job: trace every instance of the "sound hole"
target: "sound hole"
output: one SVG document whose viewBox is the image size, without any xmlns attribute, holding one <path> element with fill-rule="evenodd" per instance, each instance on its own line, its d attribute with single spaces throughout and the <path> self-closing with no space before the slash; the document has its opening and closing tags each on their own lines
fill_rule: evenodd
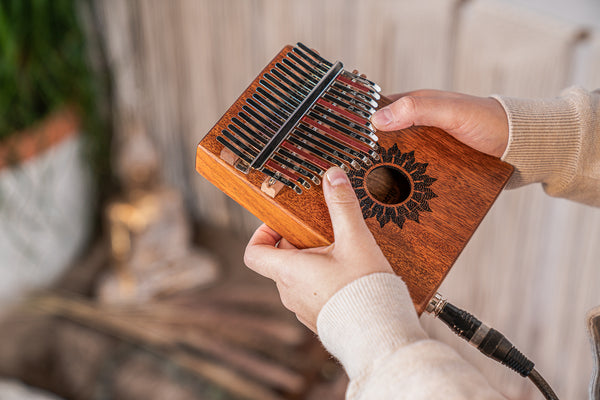
<svg viewBox="0 0 600 400">
<path fill-rule="evenodd" d="M 369 193 L 378 201 L 385 204 L 394 205 L 402 203 L 411 195 L 412 189 L 411 183 L 405 172 L 395 167 L 385 165 L 373 169 L 366 177 L 366 187 Z"/>
</svg>

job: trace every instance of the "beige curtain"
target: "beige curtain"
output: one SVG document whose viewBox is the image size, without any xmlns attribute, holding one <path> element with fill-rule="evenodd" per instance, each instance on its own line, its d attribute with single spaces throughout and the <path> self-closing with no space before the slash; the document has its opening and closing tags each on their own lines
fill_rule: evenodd
<svg viewBox="0 0 600 400">
<path fill-rule="evenodd" d="M 523 351 L 535 361 L 539 369 L 564 398 L 585 398 L 591 369 L 590 347 L 586 337 L 584 319 L 586 311 L 600 302 L 600 245 L 600 210 L 548 197 L 539 184 L 503 193 L 472 239 L 440 290 L 504 332 Z M 576 50 L 583 37 L 583 28 L 492 1 L 470 2 L 463 7 L 458 31 L 453 86 L 454 90 L 480 95 L 498 93 L 519 97 L 544 97 L 557 95 L 564 88 L 572 84 Z M 462 355 L 478 366 L 510 398 L 536 398 L 536 389 L 527 381 L 509 371 L 500 370 L 462 343 L 458 347 Z M 430 332 L 445 341 L 453 340 L 451 335 L 436 322 L 425 320 Z"/>
<path fill-rule="evenodd" d="M 163 160 L 163 178 L 184 192 L 190 210 L 200 221 L 230 228 L 247 236 L 259 222 L 201 178 L 194 170 L 195 145 L 261 69 L 285 45 L 301 41 L 317 49 L 328 59 L 340 59 L 351 69 L 355 67 L 379 83 L 387 94 L 425 87 L 457 90 L 483 95 L 498 93 L 514 96 L 551 96 L 573 83 L 577 71 L 583 84 L 600 86 L 600 39 L 594 33 L 583 39 L 583 28 L 492 1 L 428 0 L 309 0 L 305 1 L 263 0 L 96 0 L 116 82 L 117 121 L 132 117 L 141 119 L 154 140 Z M 562 398 L 586 398 L 591 362 L 583 315 L 593 304 L 600 304 L 600 245 L 600 210 L 547 197 L 538 184 L 526 188 L 504 192 L 454 267 L 441 291 L 506 334 L 536 362 L 541 372 L 551 381 Z M 531 384 L 481 356 L 447 332 L 436 320 L 421 318 L 429 331 L 454 347 L 481 370 L 500 391 L 513 398 L 539 398 Z M 585 57 L 577 50 L 585 45 Z"/>
</svg>

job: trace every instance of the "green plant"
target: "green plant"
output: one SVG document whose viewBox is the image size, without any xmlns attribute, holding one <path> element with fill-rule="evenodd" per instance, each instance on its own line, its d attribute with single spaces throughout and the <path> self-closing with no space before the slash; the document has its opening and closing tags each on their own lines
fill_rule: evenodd
<svg viewBox="0 0 600 400">
<path fill-rule="evenodd" d="M 1 0 L 0 5 L 0 88 L 0 139 L 4 138 L 28 127 L 58 108 L 70 102 L 77 102 L 87 97 L 89 73 L 86 63 L 84 37 L 79 27 L 74 1 L 68 0 L 35 0 L 31 1 L 11 0 Z"/>
<path fill-rule="evenodd" d="M 100 183 L 108 174 L 108 157 L 109 139 L 106 118 L 101 118 L 98 110 L 97 101 L 104 89 L 103 84 L 106 80 L 91 72 L 86 44 L 86 36 L 82 28 L 79 10 L 83 7 L 89 7 L 89 2 L 78 0 L 0 0 L 0 141 L 34 125 L 53 112 L 67 105 L 75 106 L 81 118 L 86 139 L 87 157 Z"/>
</svg>

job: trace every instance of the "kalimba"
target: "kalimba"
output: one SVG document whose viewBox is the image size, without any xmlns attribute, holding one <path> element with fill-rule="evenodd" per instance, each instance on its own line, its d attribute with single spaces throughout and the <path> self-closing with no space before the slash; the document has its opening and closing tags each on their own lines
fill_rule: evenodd
<svg viewBox="0 0 600 400">
<path fill-rule="evenodd" d="M 378 85 L 362 76 L 344 69 L 341 62 L 332 63 L 299 42 L 296 47 L 286 46 L 264 69 L 202 140 L 197 147 L 196 168 L 199 173 L 293 244 L 302 248 L 327 245 L 333 242 L 333 233 L 321 186 L 321 178 L 329 167 L 337 165 L 347 172 L 357 195 L 366 223 L 397 274 L 406 282 L 417 311 L 422 312 L 512 173 L 512 167 L 496 158 L 479 152 L 459 142 L 442 130 L 432 127 L 417 126 L 394 132 L 377 132 L 370 122 L 370 116 L 379 108 L 389 104 L 390 100 L 382 96 Z"/>
</svg>

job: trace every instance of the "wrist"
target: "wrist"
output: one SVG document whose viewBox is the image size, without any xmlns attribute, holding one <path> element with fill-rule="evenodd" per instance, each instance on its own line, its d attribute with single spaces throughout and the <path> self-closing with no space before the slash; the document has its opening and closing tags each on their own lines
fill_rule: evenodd
<svg viewBox="0 0 600 400">
<path fill-rule="evenodd" d="M 390 273 L 374 273 L 355 280 L 337 292 L 325 305 L 320 312 L 317 319 L 317 329 L 322 343 L 343 365 L 351 379 L 367 368 L 376 360 L 404 346 L 427 337 L 419 322 L 411 299 L 404 283 L 400 277 Z"/>
<path fill-rule="evenodd" d="M 501 159 L 515 166 L 515 172 L 507 187 L 513 188 L 536 182 L 540 182 L 559 189 L 567 186 L 577 167 L 572 161 L 581 150 L 580 135 L 577 127 L 580 119 L 576 107 L 566 98 L 542 99 L 522 99 L 498 96 L 493 96 L 504 108 L 508 117 L 509 129 L 508 145 Z"/>
</svg>

